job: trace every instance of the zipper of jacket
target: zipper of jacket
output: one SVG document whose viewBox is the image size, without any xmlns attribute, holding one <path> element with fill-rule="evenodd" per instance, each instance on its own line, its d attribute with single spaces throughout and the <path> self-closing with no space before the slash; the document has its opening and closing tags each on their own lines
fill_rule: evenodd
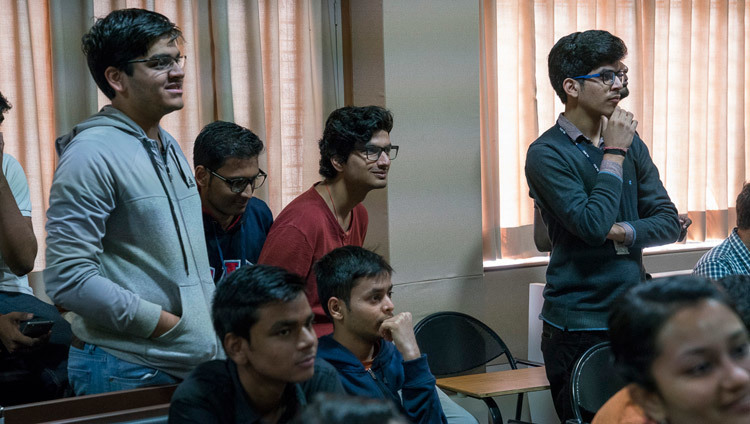
<svg viewBox="0 0 750 424">
<path fill-rule="evenodd" d="M 390 399 L 397 400 L 399 405 L 401 404 L 401 399 L 396 399 L 391 391 L 384 384 L 384 383 L 379 380 L 372 369 L 373 368 L 367 369 L 367 371 L 374 381 L 375 381 L 381 392 L 385 397 Z"/>
<path fill-rule="evenodd" d="M 154 169 L 161 184 L 167 198 L 173 220 L 177 234 L 183 258 L 184 265 L 187 275 L 189 275 L 189 269 L 188 260 L 180 227 L 177 217 L 174 205 L 165 182 L 162 175 L 159 171 L 159 167 L 157 163 L 157 160 L 152 149 L 149 145 L 150 139 L 142 140 L 141 138 L 142 144 L 147 151 L 147 153 L 152 162 L 152 166 Z M 164 161 L 171 182 L 171 176 L 169 173 L 169 169 L 166 165 L 166 161 Z"/>
</svg>

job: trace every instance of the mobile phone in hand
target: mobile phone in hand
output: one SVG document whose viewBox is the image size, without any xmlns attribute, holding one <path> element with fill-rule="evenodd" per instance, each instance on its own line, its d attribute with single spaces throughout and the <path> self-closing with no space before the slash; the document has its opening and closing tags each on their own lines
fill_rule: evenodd
<svg viewBox="0 0 750 424">
<path fill-rule="evenodd" d="M 20 329 L 21 333 L 28 337 L 35 338 L 42 336 L 48 333 L 54 324 L 54 322 L 50 320 L 30 320 L 21 323 Z"/>
</svg>

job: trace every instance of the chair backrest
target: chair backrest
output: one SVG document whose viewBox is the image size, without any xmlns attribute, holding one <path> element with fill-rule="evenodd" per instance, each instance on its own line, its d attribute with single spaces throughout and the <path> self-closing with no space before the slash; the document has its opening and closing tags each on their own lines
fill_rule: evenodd
<svg viewBox="0 0 750 424">
<path fill-rule="evenodd" d="M 511 367 L 516 369 L 516 363 L 502 339 L 491 329 L 480 321 L 468 315 L 457 312 L 439 312 L 430 315 L 421 320 L 415 327 L 415 335 L 421 351 L 426 354 L 430 369 L 436 377 L 444 377 L 459 374 L 479 367 L 505 354 Z"/>
<path fill-rule="evenodd" d="M 575 365 L 571 377 L 571 387 L 573 410 L 579 423 L 583 421 L 581 409 L 594 415 L 602 405 L 627 383 L 614 372 L 614 361 L 609 342 L 603 342 L 596 345 L 587 350 L 578 360 Z"/>
</svg>

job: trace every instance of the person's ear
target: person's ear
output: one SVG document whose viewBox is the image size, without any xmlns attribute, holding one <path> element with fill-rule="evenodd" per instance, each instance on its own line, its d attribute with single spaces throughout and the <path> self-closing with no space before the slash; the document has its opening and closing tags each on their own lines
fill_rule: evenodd
<svg viewBox="0 0 750 424">
<path fill-rule="evenodd" d="M 664 402 L 658 393 L 648 390 L 636 384 L 632 384 L 628 387 L 631 397 L 635 403 L 641 407 L 649 418 L 659 423 L 666 422 L 667 416 Z"/>
<path fill-rule="evenodd" d="M 126 88 L 125 77 L 126 76 L 124 70 L 121 70 L 112 66 L 108 66 L 104 72 L 104 76 L 107 81 L 113 90 L 118 94 L 125 92 Z"/>
<path fill-rule="evenodd" d="M 563 89 L 569 99 L 572 98 L 577 99 L 579 96 L 581 88 L 581 83 L 571 78 L 566 78 L 563 82 Z"/>
<path fill-rule="evenodd" d="M 198 165 L 195 169 L 195 176 L 196 182 L 199 187 L 203 188 L 207 187 L 210 178 L 210 174 L 208 170 L 202 165 Z"/>
<path fill-rule="evenodd" d="M 345 305 L 343 301 L 336 297 L 332 297 L 328 299 L 327 304 L 329 312 L 333 320 L 341 320 L 344 318 L 343 311 Z"/>
<path fill-rule="evenodd" d="M 343 162 L 340 157 L 334 155 L 331 159 L 331 163 L 333 167 L 337 172 L 341 172 L 343 169 Z"/>
<path fill-rule="evenodd" d="M 249 344 L 248 340 L 235 334 L 230 332 L 225 335 L 223 342 L 224 349 L 228 357 L 237 365 L 244 365 L 248 360 L 244 347 L 245 344 Z"/>
</svg>

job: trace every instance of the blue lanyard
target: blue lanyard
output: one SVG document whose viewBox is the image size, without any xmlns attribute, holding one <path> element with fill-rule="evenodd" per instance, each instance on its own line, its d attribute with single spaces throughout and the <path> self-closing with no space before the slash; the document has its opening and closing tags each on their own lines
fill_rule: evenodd
<svg viewBox="0 0 750 424">
<path fill-rule="evenodd" d="M 582 145 L 583 143 L 578 142 L 574 142 L 577 148 L 581 151 L 591 164 L 597 173 L 600 171 L 599 167 L 590 156 L 583 146 Z"/>
<path fill-rule="evenodd" d="M 578 148 L 591 164 L 597 173 L 601 170 L 599 167 L 590 156 L 583 146 L 582 145 L 583 143 L 572 140 L 565 130 L 562 127 L 558 126 L 558 127 L 562 133 L 566 135 L 571 142 Z"/>
</svg>

